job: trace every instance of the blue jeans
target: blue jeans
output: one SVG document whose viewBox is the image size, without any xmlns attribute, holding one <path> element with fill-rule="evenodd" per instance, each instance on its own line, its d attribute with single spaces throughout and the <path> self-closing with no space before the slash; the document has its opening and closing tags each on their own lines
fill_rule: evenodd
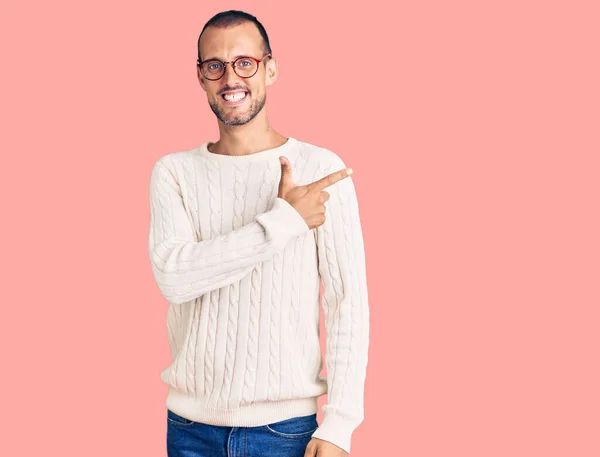
<svg viewBox="0 0 600 457">
<path fill-rule="evenodd" d="M 303 457 L 307 446 L 318 426 L 317 414 L 295 417 L 266 425 L 250 427 L 236 427 L 218 426 L 192 421 L 182 417 L 167 409 L 167 457 Z"/>
</svg>

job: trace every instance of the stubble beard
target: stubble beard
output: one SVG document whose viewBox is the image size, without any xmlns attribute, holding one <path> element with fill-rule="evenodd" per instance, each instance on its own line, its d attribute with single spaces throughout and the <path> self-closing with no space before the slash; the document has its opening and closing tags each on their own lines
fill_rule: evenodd
<svg viewBox="0 0 600 457">
<path fill-rule="evenodd" d="M 228 126 L 235 126 L 247 124 L 249 122 L 262 110 L 266 102 L 266 94 L 260 99 L 256 99 L 252 100 L 250 108 L 245 113 L 237 114 L 234 109 L 230 109 L 231 113 L 227 114 L 224 113 L 218 103 L 209 103 L 212 111 L 222 123 Z"/>
</svg>

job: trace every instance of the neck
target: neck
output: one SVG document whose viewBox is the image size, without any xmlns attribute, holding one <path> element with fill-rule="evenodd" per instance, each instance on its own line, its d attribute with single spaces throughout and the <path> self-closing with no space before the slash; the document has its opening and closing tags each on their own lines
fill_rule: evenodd
<svg viewBox="0 0 600 457">
<path fill-rule="evenodd" d="M 274 130 L 270 125 L 263 109 L 252 121 L 246 124 L 237 126 L 228 126 L 219 121 L 219 131 L 220 137 L 218 141 L 209 145 L 208 150 L 213 153 L 227 155 L 246 155 L 251 154 L 280 146 L 286 142 L 287 138 Z"/>
</svg>

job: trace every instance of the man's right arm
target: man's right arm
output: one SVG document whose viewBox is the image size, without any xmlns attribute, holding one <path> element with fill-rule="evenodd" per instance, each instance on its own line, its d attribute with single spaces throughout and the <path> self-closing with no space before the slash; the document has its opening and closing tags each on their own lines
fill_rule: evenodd
<svg viewBox="0 0 600 457">
<path fill-rule="evenodd" d="M 308 226 L 298 211 L 285 200 L 278 197 L 272 209 L 256 216 L 254 221 L 236 230 L 209 240 L 195 241 L 194 230 L 185 211 L 178 182 L 160 158 L 153 167 L 150 180 L 150 224 L 148 248 L 153 274 L 159 289 L 168 302 L 176 304 L 184 303 L 216 289 L 223 287 L 239 280 L 249 273 L 256 264 L 270 259 L 285 247 L 290 239 L 309 231 Z"/>
</svg>

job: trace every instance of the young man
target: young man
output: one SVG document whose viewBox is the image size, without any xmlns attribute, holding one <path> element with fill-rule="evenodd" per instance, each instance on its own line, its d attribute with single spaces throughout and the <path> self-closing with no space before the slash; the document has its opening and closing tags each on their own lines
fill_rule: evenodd
<svg viewBox="0 0 600 457">
<path fill-rule="evenodd" d="M 173 361 L 159 376 L 169 387 L 167 399 L 167 448 L 169 457 L 223 457 L 346 457 L 350 451 L 351 435 L 362 421 L 369 338 L 369 314 L 364 246 L 355 188 L 342 158 L 328 150 L 275 132 L 269 124 L 266 109 L 266 87 L 277 81 L 277 67 L 265 29 L 255 17 L 240 11 L 228 11 L 215 15 L 204 27 L 198 41 L 198 80 L 218 121 L 220 136 L 217 142 L 206 142 L 194 149 L 166 154 L 155 161 L 150 180 L 150 211 L 149 253 L 155 281 L 169 304 L 167 315 L 168 335 Z M 326 331 L 326 377 L 320 376 L 322 364 L 319 340 L 319 296 L 321 279 L 324 285 L 323 305 Z M 318 396 L 329 394 L 321 425 L 316 420 Z"/>
</svg>

